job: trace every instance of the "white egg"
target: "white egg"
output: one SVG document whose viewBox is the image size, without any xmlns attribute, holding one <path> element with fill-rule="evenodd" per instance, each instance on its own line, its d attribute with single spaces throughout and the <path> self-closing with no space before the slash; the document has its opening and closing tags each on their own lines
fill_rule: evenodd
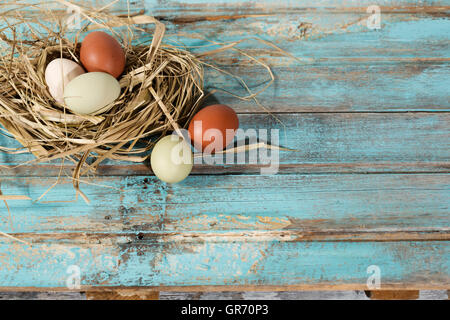
<svg viewBox="0 0 450 320">
<path fill-rule="evenodd" d="M 80 75 L 85 73 L 84 69 L 78 64 L 73 61 L 63 58 L 59 58 L 51 61 L 48 65 L 45 71 L 45 80 L 48 87 L 50 93 L 54 99 L 58 102 L 62 104 L 64 103 L 64 90 L 66 85 L 73 79 Z"/>
</svg>

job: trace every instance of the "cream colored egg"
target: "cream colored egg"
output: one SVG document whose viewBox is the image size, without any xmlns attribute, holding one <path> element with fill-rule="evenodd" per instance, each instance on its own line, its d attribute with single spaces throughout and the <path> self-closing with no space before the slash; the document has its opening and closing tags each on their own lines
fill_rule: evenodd
<svg viewBox="0 0 450 320">
<path fill-rule="evenodd" d="M 193 165 L 193 156 L 190 145 L 177 135 L 171 135 L 163 138 L 157 142 L 152 151 L 151 156 L 151 166 L 154 173 L 160 180 L 169 183 L 176 183 L 185 179 L 191 172 Z"/>
<path fill-rule="evenodd" d="M 51 61 L 47 66 L 45 73 L 45 80 L 48 87 L 50 93 L 55 100 L 60 103 L 64 103 L 63 95 L 65 86 L 72 80 L 78 76 L 85 73 L 84 69 L 80 65 L 73 61 L 63 58 L 59 58 Z"/>
<path fill-rule="evenodd" d="M 66 87 L 64 93 L 64 101 L 67 107 L 75 113 L 85 115 L 93 115 L 105 111 L 105 108 L 116 100 L 120 94 L 120 86 L 118 81 L 114 77 L 107 73 L 99 72 L 90 72 L 81 75 L 72 80 Z"/>
</svg>

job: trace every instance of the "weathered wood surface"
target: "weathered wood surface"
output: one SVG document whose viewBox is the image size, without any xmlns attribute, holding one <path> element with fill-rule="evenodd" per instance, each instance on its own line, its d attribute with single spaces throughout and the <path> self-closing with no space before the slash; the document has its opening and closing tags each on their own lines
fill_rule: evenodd
<svg viewBox="0 0 450 320">
<path fill-rule="evenodd" d="M 132 13 L 144 10 L 166 22 L 171 43 L 181 41 L 195 51 L 203 51 L 210 43 L 202 38 L 223 42 L 255 37 L 270 41 L 299 59 L 288 58 L 260 41 L 248 40 L 239 46 L 271 66 L 277 78 L 274 85 L 261 95 L 260 100 L 275 116 L 270 116 L 254 104 L 217 93 L 214 99 L 232 106 L 238 112 L 242 128 L 280 129 L 280 144 L 300 151 L 280 153 L 280 170 L 278 175 L 259 176 L 260 165 L 196 165 L 192 176 L 179 185 L 165 185 L 153 177 L 147 164 L 108 162 L 98 168 L 98 177 L 88 177 L 82 187 L 93 204 L 52 202 L 74 200 L 71 181 L 66 178 L 48 194 L 43 203 L 10 200 L 11 219 L 5 209 L 0 210 L 0 230 L 30 244 L 0 237 L 0 286 L 6 290 L 65 289 L 68 265 L 79 265 L 82 289 L 109 287 L 156 287 L 195 291 L 252 290 L 367 290 L 367 266 L 380 266 L 382 289 L 446 289 L 450 288 L 449 210 L 450 198 L 449 37 L 448 33 L 450 4 L 445 2 L 403 0 L 378 2 L 382 12 L 380 30 L 368 30 L 366 9 L 372 1 L 261 1 L 257 2 L 202 0 L 177 2 L 145 0 L 132 3 Z M 4 194 L 24 194 L 36 200 L 55 180 L 60 170 L 59 163 L 15 165 L 33 159 L 28 155 L 0 155 L 1 188 Z M 255 91 L 268 79 L 265 72 L 234 51 L 217 56 L 221 67 L 241 75 Z M 236 81 L 207 69 L 207 85 L 245 94 Z M 18 147 L 17 142 L 0 135 L 1 146 Z M 119 2 L 114 9 L 122 13 L 127 3 Z M 140 35 L 143 40 L 152 34 L 149 30 Z"/>
<path fill-rule="evenodd" d="M 299 291 L 265 292 L 174 292 L 166 291 L 164 292 L 159 292 L 159 300 L 368 300 L 370 299 L 364 291 Z M 84 300 L 88 298 L 86 293 L 82 292 L 0 292 L 0 300 Z M 448 300 L 448 295 L 446 290 L 420 290 L 418 295 L 417 300 Z M 144 294 L 141 298 L 147 298 Z"/>
<path fill-rule="evenodd" d="M 192 242 L 161 239 L 140 240 L 119 236 L 111 239 L 63 239 L 34 242 L 32 247 L 19 242 L 1 241 L 0 246 L 2 269 L 0 273 L 3 288 L 11 290 L 19 285 L 26 288 L 37 287 L 64 288 L 70 275 L 67 271 L 69 266 L 76 265 L 80 268 L 81 290 L 87 290 L 99 286 L 105 287 L 136 286 L 160 287 L 163 292 L 166 286 L 191 286 L 193 291 L 199 291 L 198 285 L 216 285 L 223 292 L 222 286 L 238 286 L 237 290 L 243 286 L 252 286 L 264 285 L 279 286 L 285 290 L 315 289 L 366 290 L 367 268 L 373 265 L 380 267 L 382 289 L 446 289 L 449 285 L 448 281 L 449 247 L 445 241 L 361 242 L 307 242 L 274 240 L 261 238 L 257 241 L 249 241 L 245 238 L 233 241 L 199 239 Z M 22 236 L 22 240 L 29 241 L 33 239 Z"/>
<path fill-rule="evenodd" d="M 268 129 L 267 140 L 275 141 L 270 130 L 278 130 L 279 144 L 299 151 L 296 152 L 279 152 L 280 172 L 318 173 L 391 172 L 449 172 L 450 128 L 450 113 L 420 113 L 325 113 L 277 114 L 272 116 L 264 114 L 243 114 L 239 116 L 241 129 L 256 129 L 255 133 L 248 132 L 247 137 L 255 137 L 259 129 Z M 29 164 L 19 167 L 15 165 L 33 160 L 33 156 L 28 154 L 11 155 L 0 152 L 0 176 L 54 176 L 59 174 L 60 170 L 59 162 L 52 164 Z M 98 175 L 149 175 L 149 165 L 106 161 L 98 170 Z M 256 165 L 225 165 L 218 164 L 211 167 L 205 163 L 194 168 L 195 173 L 207 174 L 260 172 L 260 167 L 266 166 L 259 161 Z M 12 148 L 21 146 L 16 140 L 0 137 L 6 146 Z"/>
<path fill-rule="evenodd" d="M 267 45 L 250 40 L 240 46 L 247 49 L 256 57 L 270 64 L 277 76 L 276 84 L 261 96 L 261 102 L 269 109 L 276 112 L 394 111 L 449 110 L 448 88 L 450 84 L 448 74 L 449 48 L 448 44 L 449 14 L 449 4 L 424 1 L 418 6 L 416 1 L 393 1 L 377 2 L 381 7 L 381 30 L 370 30 L 367 26 L 367 6 L 374 4 L 369 1 L 265 1 L 256 3 L 211 1 L 187 3 L 169 2 L 163 4 L 147 0 L 145 8 L 168 23 L 168 34 L 182 34 L 170 38 L 190 46 L 204 46 L 210 43 L 201 38 L 219 42 L 235 41 L 255 37 L 274 43 L 295 56 L 299 61 L 283 57 Z M 223 66 L 237 72 L 253 85 L 260 84 L 267 76 L 263 68 L 246 69 L 251 60 L 227 52 L 223 56 Z M 219 86 L 234 92 L 244 93 L 237 83 L 214 72 L 209 75 L 212 87 Z M 259 107 L 250 102 L 237 101 L 226 95 L 219 95 L 221 101 L 228 103 L 241 112 L 262 112 Z M 188 39 L 185 35 L 200 38 L 196 40 Z"/>
<path fill-rule="evenodd" d="M 76 198 L 71 179 L 65 179 L 44 198 L 45 203 L 31 203 L 27 201 L 10 201 L 9 205 L 13 215 L 13 231 L 36 239 L 48 241 L 53 237 L 74 237 L 80 241 L 92 233 L 108 239 L 114 233 L 126 234 L 133 238 L 140 232 L 144 238 L 167 234 L 175 240 L 190 239 L 195 242 L 196 237 L 214 238 L 220 234 L 224 239 L 258 241 L 259 231 L 269 231 L 271 236 L 293 241 L 314 240 L 354 240 L 358 239 L 386 240 L 403 239 L 419 239 L 423 236 L 438 240 L 448 239 L 449 174 L 336 174 L 262 176 L 258 175 L 192 176 L 180 184 L 167 185 L 152 177 L 98 177 L 87 181 L 100 185 L 84 185 L 83 190 L 93 203 L 89 205 L 82 202 L 68 203 Z M 56 179 L 40 177 L 24 178 L 2 178 L 2 187 L 5 194 L 23 194 L 36 200 Z M 3 215 L 0 220 L 4 226 L 8 226 L 8 215 Z M 244 236 L 245 232 L 257 232 L 254 236 Z"/>
<path fill-rule="evenodd" d="M 361 291 L 293 291 L 289 292 L 191 292 L 186 293 L 178 292 L 160 292 L 160 300 L 184 300 L 188 299 L 209 300 L 221 299 L 226 300 L 230 299 L 237 300 L 368 300 L 370 299 L 365 292 Z M 435 290 L 431 291 L 427 290 L 419 290 L 417 300 L 448 300 L 447 290 Z"/>
</svg>

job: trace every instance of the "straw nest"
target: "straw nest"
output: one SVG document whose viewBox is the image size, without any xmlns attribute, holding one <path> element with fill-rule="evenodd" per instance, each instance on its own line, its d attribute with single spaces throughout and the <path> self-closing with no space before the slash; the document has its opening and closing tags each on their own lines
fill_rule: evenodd
<svg viewBox="0 0 450 320">
<path fill-rule="evenodd" d="M 9 26 L 0 30 L 0 88 L 0 124 L 41 162 L 61 158 L 75 162 L 74 185 L 77 190 L 80 175 L 96 168 L 104 159 L 127 160 L 137 162 L 145 161 L 155 141 L 169 131 L 178 130 L 186 125 L 195 112 L 203 96 L 203 70 L 201 60 L 188 51 L 162 43 L 165 26 L 150 16 L 140 16 L 136 19 L 120 17 L 103 12 L 76 6 L 82 16 L 89 23 L 70 38 L 68 29 L 62 22 L 66 12 L 62 10 L 61 15 L 45 6 L 35 5 L 25 15 L 18 10 L 4 10 L 0 15 Z M 52 98 L 46 85 L 44 75 L 47 64 L 53 59 L 63 57 L 79 62 L 80 39 L 92 29 L 108 29 L 123 46 L 126 53 L 126 68 L 119 80 L 121 91 L 120 97 L 100 114 L 90 116 L 76 115 Z M 134 45 L 133 40 L 137 22 L 156 25 L 150 43 Z M 16 32 L 22 27 L 28 30 L 26 40 Z M 3 148 L 7 152 L 22 152 Z M 50 21 L 41 22 L 42 16 Z"/>
<path fill-rule="evenodd" d="M 35 160 L 27 162 L 41 162 L 62 159 L 62 166 L 67 160 L 75 164 L 72 180 L 78 195 L 89 201 L 79 188 L 80 176 L 89 172 L 94 172 L 100 163 L 106 159 L 144 162 L 149 156 L 149 152 L 158 139 L 175 130 L 181 135 L 180 128 L 186 127 L 205 97 L 203 89 L 203 68 L 207 66 L 237 80 L 248 94 L 240 96 L 224 91 L 239 99 L 253 101 L 267 111 L 258 101 L 256 97 L 273 83 L 274 77 L 270 66 L 235 47 L 246 39 L 230 43 L 210 42 L 216 48 L 196 55 L 183 48 L 163 43 L 166 27 L 153 17 L 142 15 L 132 15 L 116 16 L 108 12 L 108 5 L 99 9 L 80 6 L 78 2 L 62 0 L 30 4 L 5 0 L 0 3 L 0 125 L 0 134 L 12 136 L 22 144 L 24 148 L 12 149 L 0 146 L 0 150 L 12 154 L 30 152 L 37 156 Z M 122 45 L 126 54 L 126 65 L 124 73 L 118 79 L 121 86 L 121 96 L 99 114 L 87 116 L 75 114 L 52 98 L 46 85 L 44 75 L 47 64 L 54 59 L 64 57 L 80 63 L 79 58 L 80 42 L 86 34 L 95 29 L 102 29 L 112 34 Z M 215 66 L 213 55 L 228 50 L 234 50 L 248 59 L 255 65 L 266 69 L 270 79 L 254 93 L 241 78 Z M 252 145 L 242 146 L 221 151 L 237 153 L 257 148 L 288 150 L 262 142 Z M 74 32 L 67 24 L 67 7 L 79 14 L 84 23 Z M 291 58 L 297 59 L 269 42 L 257 40 Z M 150 39 L 147 43 L 141 41 L 142 35 Z M 48 3 L 60 5 L 57 10 Z M 149 35 L 149 24 L 155 25 Z M 0 190 L 0 199 L 7 200 Z"/>
</svg>

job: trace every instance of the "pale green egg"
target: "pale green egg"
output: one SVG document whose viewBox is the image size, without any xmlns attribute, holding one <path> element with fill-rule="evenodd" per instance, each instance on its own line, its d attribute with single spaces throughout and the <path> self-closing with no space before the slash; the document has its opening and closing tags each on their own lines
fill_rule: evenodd
<svg viewBox="0 0 450 320">
<path fill-rule="evenodd" d="M 78 114 L 87 115 L 94 115 L 106 111 L 106 107 L 115 101 L 120 96 L 120 86 L 118 81 L 114 77 L 107 73 L 99 72 L 89 72 L 76 77 L 67 84 L 64 90 L 64 102 L 69 109 Z"/>
<path fill-rule="evenodd" d="M 154 147 L 151 154 L 151 166 L 154 173 L 160 180 L 169 183 L 176 183 L 185 179 L 191 172 L 193 165 L 193 155 L 189 144 L 177 135 L 169 135 L 158 141 Z"/>
</svg>

